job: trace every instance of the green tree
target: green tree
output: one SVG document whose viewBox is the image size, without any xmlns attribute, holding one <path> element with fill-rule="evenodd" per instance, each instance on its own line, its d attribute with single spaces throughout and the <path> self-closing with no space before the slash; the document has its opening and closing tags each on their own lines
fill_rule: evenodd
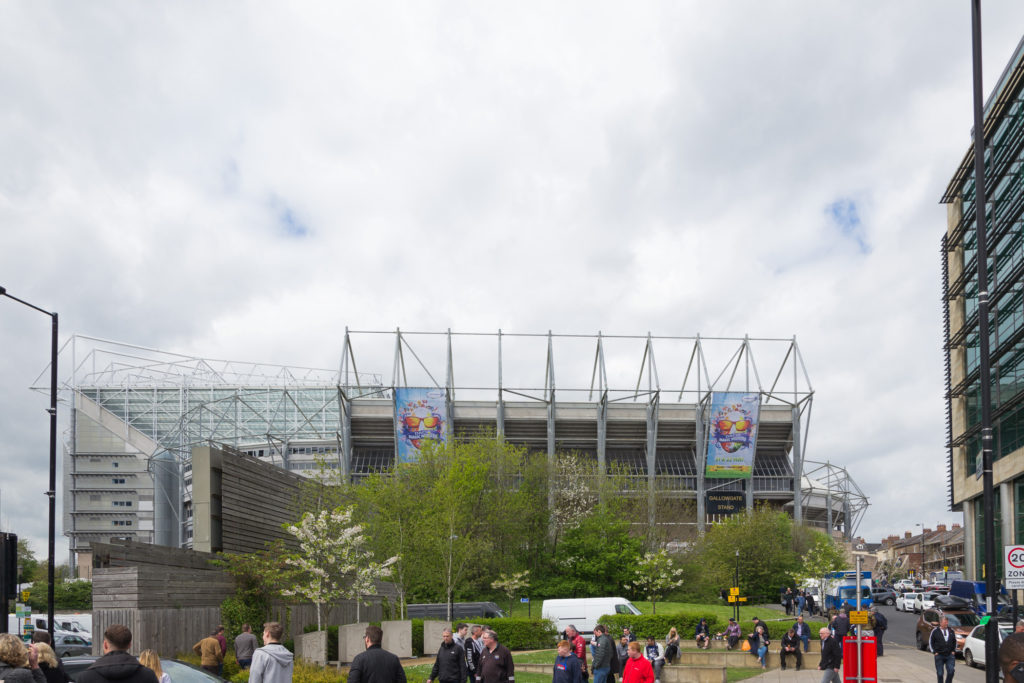
<svg viewBox="0 0 1024 683">
<path fill-rule="evenodd" d="M 681 586 L 683 582 L 683 569 L 677 566 L 666 550 L 662 548 L 654 552 L 648 552 L 638 562 L 633 580 L 629 585 L 641 595 L 648 597 L 652 604 L 652 614 L 656 614 L 656 601 L 664 596 L 668 592 Z"/>
<path fill-rule="evenodd" d="M 323 629 L 324 606 L 342 598 L 356 599 L 358 612 L 359 596 L 373 592 L 373 581 L 388 576 L 394 557 L 378 564 L 367 549 L 362 527 L 352 523 L 352 508 L 337 508 L 316 514 L 307 512 L 297 524 L 287 525 L 286 530 L 298 540 L 300 553 L 286 557 L 286 562 L 298 570 L 292 585 L 283 591 L 284 595 L 301 596 L 313 602 L 317 607 L 318 631 Z"/>
<path fill-rule="evenodd" d="M 34 553 L 29 545 L 27 539 L 19 538 L 17 546 L 17 559 L 19 571 L 18 579 L 18 583 L 31 583 L 38 578 L 44 579 L 47 577 L 38 577 L 37 574 L 40 564 Z"/>
<path fill-rule="evenodd" d="M 739 564 L 739 585 L 742 595 L 754 598 L 775 598 L 783 586 L 788 584 L 792 575 L 800 565 L 800 557 L 793 551 L 793 522 L 785 512 L 771 510 L 767 507 L 760 507 L 747 514 L 736 514 L 709 529 L 698 547 L 698 555 L 712 584 L 719 589 L 733 585 L 735 569 Z"/>
<path fill-rule="evenodd" d="M 260 552 L 243 554 L 225 553 L 213 562 L 223 568 L 234 578 L 235 592 L 221 603 L 222 621 L 230 633 L 240 633 L 242 624 L 249 623 L 255 632 L 262 632 L 262 626 L 270 614 L 272 602 L 282 597 L 282 591 L 292 580 L 293 569 L 287 565 L 286 558 L 289 553 L 283 541 L 279 539 L 267 544 L 266 549 Z"/>
<path fill-rule="evenodd" d="M 633 569 L 643 552 L 643 540 L 629 534 L 630 523 L 600 504 L 593 513 L 580 519 L 576 525 L 566 531 L 563 539 L 548 559 L 547 573 L 535 582 L 539 594 L 572 597 L 613 594 L 633 578 Z"/>
<path fill-rule="evenodd" d="M 818 582 L 819 596 L 825 596 L 825 577 L 830 572 L 843 569 L 847 563 L 842 549 L 826 534 L 819 532 L 815 532 L 816 537 L 812 546 L 801 558 L 801 564 L 792 576 L 795 581 L 800 582 L 807 580 L 814 580 Z"/>
<path fill-rule="evenodd" d="M 509 617 L 512 613 L 512 606 L 515 595 L 524 589 L 529 585 L 529 571 L 516 572 L 510 575 L 502 573 L 498 579 L 491 583 L 491 587 L 501 591 L 506 595 L 509 601 Z"/>
<path fill-rule="evenodd" d="M 54 604 L 55 610 L 90 610 L 92 605 L 92 583 L 87 580 L 64 580 L 54 582 Z M 46 611 L 48 598 L 47 591 L 48 583 L 44 580 L 33 583 L 29 589 L 30 593 L 28 603 L 35 612 Z"/>
</svg>

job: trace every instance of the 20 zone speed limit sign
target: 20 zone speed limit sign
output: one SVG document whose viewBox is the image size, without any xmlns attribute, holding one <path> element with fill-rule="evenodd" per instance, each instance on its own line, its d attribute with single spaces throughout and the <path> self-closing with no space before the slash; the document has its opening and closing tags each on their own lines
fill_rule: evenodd
<svg viewBox="0 0 1024 683">
<path fill-rule="evenodd" d="M 1024 589 L 1024 545 L 1009 545 L 1004 547 L 1005 551 L 1004 559 L 1005 573 L 1005 587 L 1010 590 L 1019 589 Z"/>
</svg>

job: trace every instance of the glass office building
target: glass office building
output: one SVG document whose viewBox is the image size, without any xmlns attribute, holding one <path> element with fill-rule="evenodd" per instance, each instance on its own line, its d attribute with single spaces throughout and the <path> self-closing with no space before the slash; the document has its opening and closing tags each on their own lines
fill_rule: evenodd
<svg viewBox="0 0 1024 683">
<path fill-rule="evenodd" d="M 984 116 L 988 269 L 990 296 L 989 341 L 991 364 L 991 383 L 995 498 L 997 509 L 994 521 L 996 546 L 1024 542 L 1024 86 L 1024 43 L 1022 39 L 985 105 Z M 946 366 L 949 495 L 952 510 L 964 512 L 966 566 L 975 579 L 982 579 L 983 534 L 982 481 L 976 476 L 980 458 L 980 394 L 977 250 L 974 158 L 971 145 L 941 199 L 947 206 L 947 229 L 942 241 Z"/>
</svg>

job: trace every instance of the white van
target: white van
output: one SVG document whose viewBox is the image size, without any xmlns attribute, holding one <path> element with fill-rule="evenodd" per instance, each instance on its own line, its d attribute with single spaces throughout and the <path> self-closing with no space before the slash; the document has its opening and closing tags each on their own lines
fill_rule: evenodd
<svg viewBox="0 0 1024 683">
<path fill-rule="evenodd" d="M 626 599 L 619 597 L 596 597 L 594 598 L 560 599 L 547 600 L 543 601 L 541 616 L 545 619 L 549 619 L 555 626 L 559 633 L 563 632 L 567 626 L 574 625 L 580 633 L 592 633 L 600 618 L 605 615 L 621 614 L 640 615 L 640 611 Z"/>
</svg>

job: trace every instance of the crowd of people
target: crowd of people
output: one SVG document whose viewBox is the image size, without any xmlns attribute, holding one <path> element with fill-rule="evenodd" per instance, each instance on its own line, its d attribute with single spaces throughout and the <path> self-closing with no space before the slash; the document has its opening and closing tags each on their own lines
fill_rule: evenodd
<svg viewBox="0 0 1024 683">
<path fill-rule="evenodd" d="M 173 683 L 170 676 L 162 668 L 159 655 L 151 649 L 143 650 L 137 658 L 129 653 L 133 639 L 130 628 L 114 623 L 103 632 L 102 655 L 74 679 L 78 683 Z M 30 643 L 24 643 L 20 637 L 12 634 L 0 634 L 0 681 L 7 683 L 72 683 L 72 679 L 53 650 L 48 632 L 39 629 L 32 634 Z M 250 669 L 249 682 L 254 683 L 292 683 L 293 655 L 280 642 L 284 629 L 277 621 L 264 624 L 262 648 L 247 624 L 235 640 L 236 656 L 241 667 Z M 202 668 L 218 676 L 222 676 L 224 655 L 228 649 L 224 629 L 221 625 L 193 648 L 200 655 Z"/>
</svg>

